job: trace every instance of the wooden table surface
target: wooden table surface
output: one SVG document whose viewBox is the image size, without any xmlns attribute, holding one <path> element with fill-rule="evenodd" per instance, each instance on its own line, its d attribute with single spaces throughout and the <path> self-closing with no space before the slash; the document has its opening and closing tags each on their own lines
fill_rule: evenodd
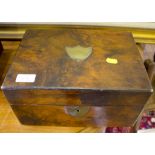
<svg viewBox="0 0 155 155">
<path fill-rule="evenodd" d="M 12 110 L 2 92 L 1 90 L 0 92 L 0 132 L 5 132 L 3 133 L 12 132 L 22 132 L 20 133 L 27 132 L 31 133 L 42 132 L 46 133 L 44 132 L 50 133 L 48 132 L 65 133 L 63 132 L 77 133 L 81 132 L 88 133 L 99 132 L 103 132 L 105 131 L 105 127 L 100 128 L 86 127 L 66 127 L 46 126 L 30 126 L 22 125 L 18 120 L 14 114 Z M 20 42 L 16 41 L 11 41 L 13 42 L 2 42 L 3 44 L 4 50 L 2 54 L 1 56 L 0 54 L 0 85 L 1 85 L 4 78 L 6 72 L 9 66 L 12 61 L 13 57 L 14 56 Z M 152 97 L 151 97 L 146 105 L 146 109 L 148 108 L 155 109 L 155 95 L 154 93 Z M 150 45 L 143 49 L 149 50 L 150 52 L 155 50 L 154 49 L 155 45 Z M 145 55 L 144 54 L 145 58 L 147 54 L 144 51 Z"/>
</svg>

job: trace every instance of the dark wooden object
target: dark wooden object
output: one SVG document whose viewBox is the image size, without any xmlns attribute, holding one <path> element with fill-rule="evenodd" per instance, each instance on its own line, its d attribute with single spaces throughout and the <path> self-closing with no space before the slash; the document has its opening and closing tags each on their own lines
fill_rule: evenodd
<svg viewBox="0 0 155 155">
<path fill-rule="evenodd" d="M 3 47 L 1 41 L 0 42 L 0 56 L 2 52 L 3 51 Z"/>
<path fill-rule="evenodd" d="M 49 30 L 29 30 L 26 32 L 18 50 L 15 58 L 6 76 L 2 86 L 3 91 L 18 118 L 23 124 L 38 125 L 50 125 L 73 126 L 100 126 L 104 125 L 109 126 L 133 126 L 136 120 L 152 91 L 152 89 L 138 50 L 130 33 L 112 32 L 94 29 L 57 28 Z M 79 45 L 84 48 L 91 47 L 93 51 L 87 59 L 78 61 L 71 58 L 66 51 L 66 47 L 70 47 L 73 48 Z M 17 74 L 36 74 L 35 82 L 31 83 L 27 82 L 16 82 Z M 106 62 L 107 58 L 118 60 L 116 64 Z"/>
<path fill-rule="evenodd" d="M 153 61 L 149 59 L 145 60 L 144 64 L 146 69 L 151 82 L 154 82 L 155 80 L 155 61 Z"/>
</svg>

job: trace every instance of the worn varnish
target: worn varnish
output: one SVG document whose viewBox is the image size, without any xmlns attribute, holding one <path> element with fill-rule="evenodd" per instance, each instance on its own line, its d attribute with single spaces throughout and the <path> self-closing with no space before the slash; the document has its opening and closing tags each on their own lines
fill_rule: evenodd
<svg viewBox="0 0 155 155">
<path fill-rule="evenodd" d="M 114 32 L 110 32 L 102 30 L 86 29 L 56 28 L 49 30 L 28 30 L 25 35 L 20 45 L 14 60 L 4 80 L 2 87 L 4 93 L 15 113 L 19 119 L 23 124 L 40 125 L 78 126 L 100 126 L 104 125 L 111 126 L 132 126 L 135 122 L 142 109 L 151 93 L 152 89 L 138 50 L 130 33 Z M 82 60 L 74 59 L 67 54 L 66 47 L 73 48 L 79 46 L 82 48 L 92 48 L 92 53 L 87 58 Z M 36 74 L 35 82 L 31 83 L 27 82 L 16 82 L 16 78 L 18 74 Z M 107 63 L 106 58 L 110 58 L 110 60 L 117 59 L 117 64 Z M 82 112 L 83 107 L 88 107 L 88 110 L 82 116 L 78 114 Z M 66 113 L 67 108 L 69 112 L 70 107 L 73 107 L 73 111 Z"/>
</svg>

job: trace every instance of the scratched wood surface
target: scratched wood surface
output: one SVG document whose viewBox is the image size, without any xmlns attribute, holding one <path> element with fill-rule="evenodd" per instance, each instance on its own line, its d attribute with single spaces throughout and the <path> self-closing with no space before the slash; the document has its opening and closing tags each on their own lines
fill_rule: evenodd
<svg viewBox="0 0 155 155">
<path fill-rule="evenodd" d="M 106 127 L 101 128 L 83 127 L 64 127 L 46 126 L 41 126 L 43 127 L 37 126 L 29 126 L 21 125 L 17 119 L 9 105 L 1 91 L 0 92 L 0 132 L 104 132 L 105 128 Z M 10 64 L 11 63 L 16 50 L 18 48 L 19 42 L 3 42 L 4 49 L 3 53 L 0 57 L 0 86 L 2 82 L 5 74 Z M 152 96 L 148 102 L 148 106 L 146 106 L 146 110 L 148 108 L 150 109 L 155 108 L 155 97 Z M 149 49 L 149 53 L 154 51 L 155 47 L 155 45 L 148 45 L 144 47 L 145 51 L 145 55 L 147 55 L 146 49 Z M 142 54 L 143 54 L 143 50 L 141 47 L 139 48 Z"/>
</svg>

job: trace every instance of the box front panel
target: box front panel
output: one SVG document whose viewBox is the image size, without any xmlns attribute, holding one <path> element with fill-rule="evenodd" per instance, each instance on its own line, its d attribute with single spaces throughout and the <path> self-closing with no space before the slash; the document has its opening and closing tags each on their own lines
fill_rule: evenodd
<svg viewBox="0 0 155 155">
<path fill-rule="evenodd" d="M 129 107 L 121 106 L 114 107 L 110 106 L 99 107 L 99 106 L 92 107 L 86 106 L 81 108 L 79 105 L 79 107 L 75 106 L 76 107 L 65 106 L 61 106 L 41 105 L 37 106 L 33 105 L 21 105 L 23 106 L 16 105 L 12 105 L 12 107 L 15 113 L 22 124 L 29 125 L 43 125 L 64 126 L 98 126 L 96 127 L 105 126 L 133 126 L 138 116 L 142 109 L 142 107 L 132 106 Z"/>
</svg>

